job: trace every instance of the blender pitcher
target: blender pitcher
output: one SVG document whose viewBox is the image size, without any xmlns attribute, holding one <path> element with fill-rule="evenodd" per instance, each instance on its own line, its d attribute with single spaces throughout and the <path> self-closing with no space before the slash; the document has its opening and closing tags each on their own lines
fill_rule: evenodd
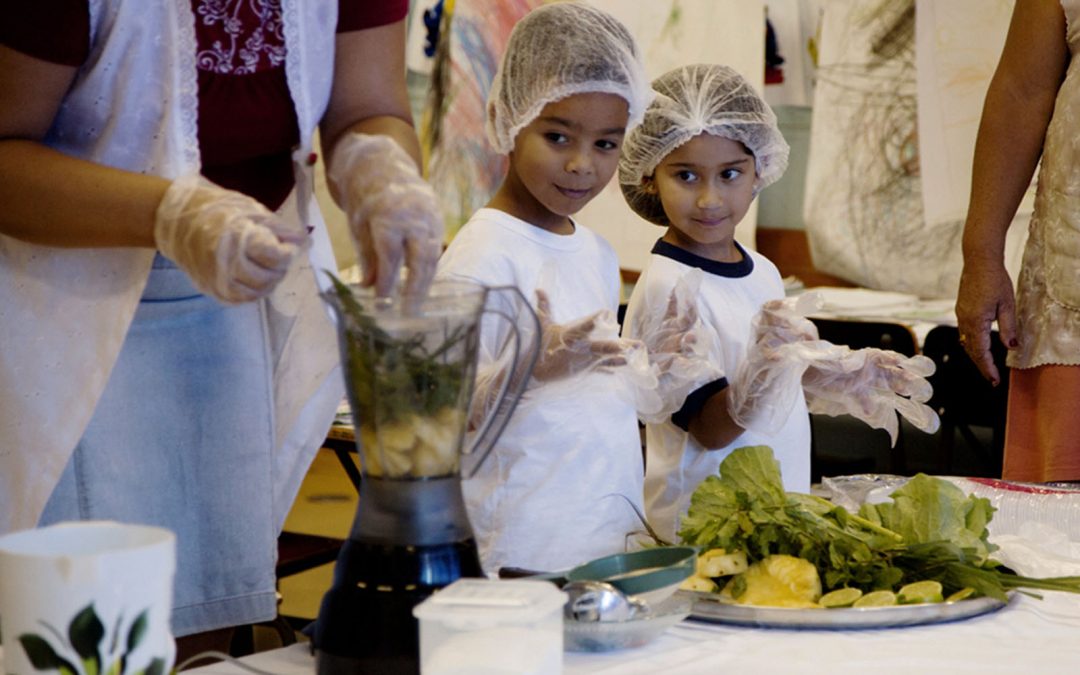
<svg viewBox="0 0 1080 675">
<path fill-rule="evenodd" d="M 359 503 L 352 528 L 337 560 L 333 585 L 323 599 L 314 635 L 319 673 L 418 672 L 418 626 L 411 609 L 427 596 L 461 577 L 484 576 L 461 492 L 462 474 L 473 475 L 494 446 L 528 380 L 539 349 L 539 323 L 528 302 L 515 287 L 491 288 L 467 282 L 437 281 L 425 297 L 376 297 L 374 290 L 335 281 L 324 297 L 337 314 L 339 343 L 348 399 L 353 415 L 362 474 Z M 491 355 L 497 375 L 486 380 L 485 395 L 474 400 L 480 328 L 496 342 Z"/>
</svg>

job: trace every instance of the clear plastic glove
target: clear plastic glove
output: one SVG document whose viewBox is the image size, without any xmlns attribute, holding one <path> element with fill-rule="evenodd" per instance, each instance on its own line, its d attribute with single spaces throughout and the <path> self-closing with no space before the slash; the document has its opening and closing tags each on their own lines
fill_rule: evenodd
<svg viewBox="0 0 1080 675">
<path fill-rule="evenodd" d="M 636 327 L 635 333 L 644 343 L 658 379 L 653 405 L 638 408 L 639 419 L 647 423 L 661 423 L 682 406 L 689 394 L 705 384 L 724 376 L 723 368 L 716 360 L 722 353 L 715 335 L 700 319 L 696 303 L 702 274 L 701 270 L 693 270 L 682 277 L 672 290 L 664 313 L 647 315 L 641 326 Z"/>
<path fill-rule="evenodd" d="M 795 296 L 766 302 L 755 318 L 754 331 L 755 339 L 763 348 L 774 347 L 797 342 L 819 340 L 817 328 L 807 315 L 823 306 L 824 300 L 820 293 L 811 291 Z"/>
<path fill-rule="evenodd" d="M 766 302 L 753 321 L 752 342 L 747 345 L 747 353 L 730 385 L 727 403 L 730 416 L 739 426 L 768 434 L 775 433 L 786 421 L 797 400 L 802 395 L 800 382 L 811 358 L 833 344 L 818 339 L 817 328 L 804 314 L 820 306 L 821 298 L 818 293 L 807 293 L 800 296 Z"/>
<path fill-rule="evenodd" d="M 388 296 L 393 291 L 403 265 L 408 271 L 405 293 L 423 295 L 431 283 L 443 241 L 443 221 L 436 196 L 430 185 L 421 177 L 413 160 L 394 140 L 387 136 L 348 133 L 335 146 L 327 177 L 336 190 L 341 204 L 348 218 L 351 233 L 360 255 L 365 285 L 375 284 L 377 295 Z"/>
<path fill-rule="evenodd" d="M 897 412 L 918 429 L 928 433 L 936 431 L 940 422 L 937 414 L 924 403 L 932 396 L 932 387 L 926 379 L 936 370 L 934 362 L 923 355 L 908 357 L 893 351 L 870 348 L 855 350 L 835 345 L 811 363 L 805 372 L 802 382 L 810 412 L 835 416 L 848 413 L 875 428 L 885 429 L 890 435 L 891 443 L 895 446 L 898 430 Z"/>
<path fill-rule="evenodd" d="M 598 369 L 609 369 L 627 364 L 629 351 L 641 347 L 640 342 L 617 337 L 618 332 L 617 323 L 612 313 L 605 310 L 565 324 L 554 323 L 551 319 L 550 300 L 544 291 L 537 290 L 537 315 L 540 321 L 541 337 L 540 353 L 532 373 L 535 380 L 542 382 L 565 378 L 570 375 Z M 600 337 L 604 335 L 614 336 L 610 338 Z"/>
<path fill-rule="evenodd" d="M 269 294 L 285 275 L 290 264 L 307 238 L 307 234 L 285 224 L 259 202 L 243 194 L 222 188 L 197 175 L 190 175 L 174 179 L 156 210 L 154 236 L 158 250 L 187 273 L 199 290 L 225 303 L 240 303 L 254 300 Z"/>
</svg>

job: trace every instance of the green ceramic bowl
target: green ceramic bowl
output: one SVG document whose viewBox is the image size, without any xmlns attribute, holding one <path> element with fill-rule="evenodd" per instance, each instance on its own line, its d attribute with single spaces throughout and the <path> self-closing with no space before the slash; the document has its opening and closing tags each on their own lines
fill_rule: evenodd
<svg viewBox="0 0 1080 675">
<path fill-rule="evenodd" d="M 675 546 L 645 549 L 629 553 L 616 554 L 595 560 L 575 568 L 566 574 L 567 581 L 578 581 L 587 580 L 608 582 L 628 596 L 635 596 L 650 605 L 657 604 L 674 593 L 680 583 L 694 572 L 697 552 L 695 548 L 686 546 Z"/>
</svg>

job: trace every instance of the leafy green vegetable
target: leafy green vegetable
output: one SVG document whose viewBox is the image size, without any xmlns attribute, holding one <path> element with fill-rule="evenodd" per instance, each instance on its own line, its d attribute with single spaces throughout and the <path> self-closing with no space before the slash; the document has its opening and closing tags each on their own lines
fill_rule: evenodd
<svg viewBox="0 0 1080 675">
<path fill-rule="evenodd" d="M 965 495 L 960 488 L 949 482 L 919 473 L 891 494 L 892 502 L 861 505 L 860 515 L 900 534 L 908 544 L 945 541 L 954 543 L 974 556 L 981 564 L 997 547 L 989 542 L 987 526 L 995 509 L 988 499 Z"/>
<path fill-rule="evenodd" d="M 752 563 L 773 554 L 795 555 L 810 561 L 817 568 L 825 591 L 847 586 L 866 591 L 893 590 L 907 582 L 937 579 L 948 594 L 971 586 L 979 594 L 1004 599 L 1008 590 L 1030 589 L 1080 592 L 1080 576 L 1039 579 L 1018 576 L 989 557 L 996 547 L 989 542 L 987 526 L 994 510 L 987 499 L 968 496 L 950 482 L 921 474 L 893 493 L 893 503 L 864 506 L 857 515 L 816 496 L 784 492 L 778 464 L 767 446 L 737 448 L 722 462 L 718 476 L 709 476 L 695 491 L 679 534 L 683 543 L 707 549 L 744 550 Z"/>
</svg>

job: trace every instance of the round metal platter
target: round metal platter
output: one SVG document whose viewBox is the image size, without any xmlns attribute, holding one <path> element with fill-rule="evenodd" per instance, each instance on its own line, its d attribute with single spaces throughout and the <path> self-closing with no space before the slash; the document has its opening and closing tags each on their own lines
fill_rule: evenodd
<svg viewBox="0 0 1080 675">
<path fill-rule="evenodd" d="M 1004 607 L 1006 603 L 993 598 L 983 597 L 948 603 L 935 603 L 881 607 L 813 609 L 802 609 L 740 605 L 724 602 L 715 594 L 687 591 L 677 592 L 692 597 L 693 603 L 689 619 L 705 622 L 757 627 L 796 629 L 861 629 L 899 627 L 957 621 L 993 612 Z"/>
</svg>

